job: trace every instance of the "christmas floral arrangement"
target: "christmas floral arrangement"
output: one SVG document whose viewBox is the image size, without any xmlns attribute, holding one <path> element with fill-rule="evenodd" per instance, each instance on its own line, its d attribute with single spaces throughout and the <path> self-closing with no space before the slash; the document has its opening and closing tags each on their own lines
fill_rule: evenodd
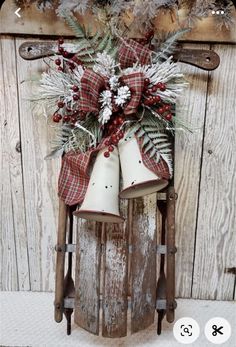
<svg viewBox="0 0 236 347">
<path fill-rule="evenodd" d="M 161 179 L 169 180 L 172 176 L 172 144 L 171 137 L 174 133 L 176 128 L 186 128 L 175 113 L 175 102 L 187 84 L 179 70 L 177 63 L 173 62 L 171 54 L 175 47 L 176 40 L 186 29 L 168 36 L 157 48 L 152 44 L 153 31 L 148 31 L 144 38 L 136 40 L 113 36 L 108 29 L 105 33 L 99 32 L 92 36 L 82 28 L 76 19 L 71 15 L 65 14 L 65 19 L 73 29 L 77 37 L 74 42 L 66 43 L 62 38 L 58 40 L 58 50 L 55 54 L 55 59 L 51 59 L 48 70 L 42 74 L 38 98 L 44 107 L 49 119 L 57 126 L 58 134 L 53 151 L 48 157 L 63 156 L 62 167 L 59 179 L 59 196 L 70 205 L 82 202 L 84 198 L 89 182 L 93 159 L 99 151 L 103 148 L 103 155 L 109 162 L 109 158 L 120 142 L 131 136 L 136 138 L 143 162 L 148 169 L 152 171 Z"/>
</svg>

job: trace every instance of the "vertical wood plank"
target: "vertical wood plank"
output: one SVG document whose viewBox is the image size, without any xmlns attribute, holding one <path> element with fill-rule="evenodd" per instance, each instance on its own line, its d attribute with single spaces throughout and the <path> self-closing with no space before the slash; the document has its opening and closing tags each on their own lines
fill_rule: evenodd
<svg viewBox="0 0 236 347">
<path fill-rule="evenodd" d="M 131 274 L 132 282 L 131 309 L 131 334 L 146 328 L 153 323 L 154 319 L 156 298 L 156 245 L 157 241 L 156 222 L 156 194 L 152 194 L 142 198 L 134 199 L 133 204 L 132 242 Z"/>
<path fill-rule="evenodd" d="M 15 39 L 5 36 L 1 36 L 0 74 L 1 86 L 0 91 L 1 133 L 2 131 L 1 143 L 1 213 L 2 249 L 1 248 L 2 264 L 1 288 L 4 290 L 30 290 L 29 276 L 28 259 L 27 234 L 26 231 L 25 214 L 22 163 L 20 144 L 19 117 L 18 108 L 17 73 L 16 62 Z"/>
<path fill-rule="evenodd" d="M 193 268 L 194 246 L 198 200 L 201 160 L 202 145 L 205 114 L 205 107 L 207 90 L 208 72 L 199 69 L 194 67 L 181 64 L 181 69 L 184 73 L 189 85 L 184 94 L 177 107 L 177 115 L 183 120 L 191 125 L 194 131 L 193 134 L 188 134 L 181 131 L 177 131 L 175 137 L 175 188 L 178 195 L 178 199 L 176 203 L 176 245 L 178 250 L 176 256 L 176 297 L 191 297 L 192 276 Z M 185 48 L 193 48 L 208 49 L 209 45 L 184 45 Z"/>
<path fill-rule="evenodd" d="M 41 291 L 53 291 L 55 286 L 55 253 L 54 248 L 56 241 L 58 207 L 57 186 L 58 175 L 60 160 L 49 160 L 45 161 L 44 157 L 50 152 L 52 139 L 54 134 L 54 129 L 47 124 L 47 119 L 32 111 L 32 104 L 30 100 L 32 97 L 32 91 L 36 89 L 36 80 L 40 78 L 41 71 L 45 69 L 45 64 L 42 60 L 36 61 L 25 61 L 17 54 L 17 65 L 19 97 L 20 123 L 22 152 L 23 152 L 22 160 L 24 175 L 26 222 L 29 251 L 29 260 L 31 287 L 32 290 Z M 17 52 L 21 43 L 27 41 L 24 39 L 16 39 Z"/>
<path fill-rule="evenodd" d="M 94 222 L 86 221 L 81 218 L 78 222 L 76 257 L 75 284 L 75 299 L 74 320 L 76 324 L 94 334 L 99 335 L 99 323 L 100 289 L 100 270 L 101 248 L 101 232 L 102 224 Z"/>
<path fill-rule="evenodd" d="M 236 142 L 236 122 L 235 111 L 236 107 L 235 88 L 236 83 L 235 60 L 236 48 L 233 46 L 218 46 L 213 47 L 215 51 L 219 53 L 221 60 L 220 67 L 211 74 L 207 104 L 207 111 L 205 133 L 203 152 L 198 220 L 197 236 L 196 243 L 193 284 L 193 298 L 232 300 L 234 289 L 234 276 L 225 272 L 225 268 L 235 267 L 236 245 L 236 236 L 235 232 L 236 216 L 235 212 L 236 202 L 236 158 L 235 154 Z"/>
<path fill-rule="evenodd" d="M 103 316 L 102 335 L 105 337 L 121 337 L 127 335 L 127 315 L 128 301 L 127 297 L 128 291 L 128 232 L 126 223 L 118 224 L 107 223 L 105 226 L 105 238 L 104 261 L 104 272 L 103 295 Z M 122 202 L 124 211 L 123 216 L 127 213 L 127 202 Z"/>
</svg>

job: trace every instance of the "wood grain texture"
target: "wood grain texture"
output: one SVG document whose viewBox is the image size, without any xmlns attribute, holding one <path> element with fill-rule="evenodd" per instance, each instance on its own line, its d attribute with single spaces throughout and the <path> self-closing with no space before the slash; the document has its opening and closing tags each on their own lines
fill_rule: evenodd
<svg viewBox="0 0 236 347">
<path fill-rule="evenodd" d="M 40 78 L 40 71 L 46 67 L 42 61 L 29 62 L 22 60 L 17 54 L 17 70 L 19 97 L 20 127 L 21 135 L 22 158 L 25 200 L 26 226 L 28 242 L 31 289 L 38 291 L 50 291 L 54 289 L 55 255 L 54 247 L 56 243 L 57 220 L 58 210 L 57 184 L 60 160 L 52 160 L 45 161 L 44 158 L 50 151 L 51 147 L 51 140 L 55 130 L 47 124 L 47 119 L 32 112 L 32 105 L 29 100 L 32 98 L 32 92 L 36 85 L 35 80 Z M 16 39 L 16 46 L 17 51 L 20 44 L 26 40 Z"/>
<path fill-rule="evenodd" d="M 234 274 L 225 273 L 225 268 L 235 267 L 236 251 L 236 236 L 235 232 L 236 216 L 235 210 L 236 206 L 236 158 L 235 154 L 236 142 L 236 122 L 235 111 L 236 107 L 235 96 L 236 75 L 235 74 L 235 57 L 236 51 L 235 47 L 225 46 L 215 46 L 214 49 L 219 52 L 221 59 L 221 65 L 219 69 L 211 73 L 207 103 L 207 111 L 202 163 L 199 208 L 198 214 L 194 270 L 193 281 L 193 298 L 216 299 L 224 298 L 226 300 L 233 300 Z"/>
<path fill-rule="evenodd" d="M 68 215 L 69 211 L 68 207 L 65 202 L 59 199 L 59 212 L 58 221 L 57 242 L 56 249 L 57 253 L 56 258 L 56 266 L 55 287 L 54 314 L 54 318 L 56 322 L 61 322 L 63 315 L 63 303 L 65 291 L 64 285 L 65 271 L 65 253 L 63 249 L 66 243 L 66 238 L 68 219 Z"/>
<path fill-rule="evenodd" d="M 204 124 L 207 89 L 208 73 L 193 67 L 181 64 L 181 70 L 184 72 L 189 85 L 184 93 L 177 106 L 177 115 L 185 122 L 193 128 L 193 133 L 189 134 L 180 130 L 176 132 L 175 141 L 175 188 L 178 195 L 178 199 L 176 203 L 176 244 L 178 251 L 176 255 L 176 296 L 191 297 L 192 276 L 194 252 L 194 244 L 198 203 L 201 158 Z M 210 49 L 205 45 L 200 45 L 199 48 Z M 186 47 L 193 48 L 195 45 L 186 45 Z"/>
<path fill-rule="evenodd" d="M 76 324 L 90 332 L 97 335 L 99 334 L 99 324 L 100 276 L 101 246 L 101 232 L 102 224 L 83 220 L 84 219 L 79 219 L 78 223 L 77 238 L 76 260 L 75 283 L 75 302 L 74 319 Z"/>
<path fill-rule="evenodd" d="M 58 17 L 55 12 L 55 9 L 48 9 L 44 11 L 37 10 L 35 3 L 25 9 L 21 13 L 23 17 L 19 18 L 13 14 L 16 7 L 13 0 L 6 0 L 2 7 L 0 14 L 0 33 L 17 34 L 42 35 L 55 35 L 60 36 L 75 35 L 68 27 L 63 20 Z M 225 28 L 221 30 L 217 29 L 217 19 L 214 20 L 213 16 L 210 16 L 201 20 L 196 20 L 192 31 L 184 36 L 182 40 L 194 41 L 217 42 L 236 42 L 236 27 L 232 25 L 230 31 Z M 155 18 L 154 23 L 156 30 L 170 32 L 189 25 L 188 21 L 186 21 L 186 11 L 182 9 L 176 13 L 166 10 L 161 11 Z M 80 23 L 87 25 L 91 28 L 91 23 L 95 29 L 99 27 L 91 14 L 86 13 L 86 17 L 78 16 Z M 130 31 L 130 36 L 133 37 L 138 35 L 137 30 Z M 132 22 L 132 18 L 129 13 L 126 21 L 127 25 Z M 236 18 L 235 12 L 232 17 Z"/>
<path fill-rule="evenodd" d="M 103 295 L 103 314 L 102 335 L 105 337 L 121 337 L 127 335 L 127 317 L 128 299 L 127 295 L 128 287 L 128 232 L 126 223 L 117 224 L 105 223 L 105 237 L 104 260 L 104 272 Z M 124 212 L 122 216 L 127 215 L 127 201 L 122 203 Z"/>
<path fill-rule="evenodd" d="M 2 132 L 1 141 L 1 205 L 1 231 L 2 235 L 1 252 L 2 261 L 1 282 L 1 286 L 2 290 L 30 290 L 27 238 L 27 233 L 25 219 L 24 189 L 23 185 L 22 158 L 20 147 L 19 117 L 18 108 L 17 71 L 16 69 L 15 38 L 1 37 L 0 47 L 1 51 L 0 58 L 0 74 L 1 86 L 0 90 L 1 94 L 0 99 L 1 125 Z"/>
<path fill-rule="evenodd" d="M 153 323 L 155 311 L 156 291 L 156 245 L 157 241 L 156 218 L 156 194 L 151 194 L 144 198 L 134 199 L 133 206 L 132 239 L 131 272 L 132 284 L 131 307 L 131 334 L 146 328 Z"/>
</svg>

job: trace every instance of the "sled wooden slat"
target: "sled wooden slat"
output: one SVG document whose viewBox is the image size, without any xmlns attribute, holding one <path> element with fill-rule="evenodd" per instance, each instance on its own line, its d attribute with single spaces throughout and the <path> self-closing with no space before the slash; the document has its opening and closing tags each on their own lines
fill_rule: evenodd
<svg viewBox="0 0 236 347">
<path fill-rule="evenodd" d="M 132 242 L 132 256 L 131 261 L 132 283 L 131 308 L 131 333 L 134 333 L 144 329 L 151 325 L 154 321 L 156 296 L 156 240 L 157 236 L 156 227 L 156 194 L 151 194 L 144 198 L 135 199 L 133 205 Z"/>
<path fill-rule="evenodd" d="M 81 219 L 78 221 L 77 240 L 76 259 L 75 282 L 75 303 L 74 320 L 79 326 L 92 333 L 98 335 L 99 333 L 99 306 L 100 284 L 100 270 L 101 248 L 101 230 L 102 224 L 94 222 L 86 221 Z"/>
<path fill-rule="evenodd" d="M 104 250 L 104 268 L 103 291 L 103 308 L 102 335 L 105 337 L 122 337 L 127 335 L 127 314 L 128 302 L 127 298 L 128 294 L 128 231 L 125 223 L 121 224 L 113 224 L 107 223 L 105 226 L 104 241 L 105 239 Z"/>
</svg>

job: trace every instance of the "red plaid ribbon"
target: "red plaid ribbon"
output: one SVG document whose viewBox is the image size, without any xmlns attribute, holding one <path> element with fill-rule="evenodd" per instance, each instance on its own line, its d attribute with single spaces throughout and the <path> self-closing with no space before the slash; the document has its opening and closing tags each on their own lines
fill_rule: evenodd
<svg viewBox="0 0 236 347">
<path fill-rule="evenodd" d="M 131 94 L 131 99 L 124 109 L 124 114 L 126 115 L 130 115 L 135 113 L 136 112 L 141 100 L 142 94 L 144 87 L 144 77 L 143 73 L 139 72 L 138 72 L 127 75 L 123 76 L 122 75 L 121 80 L 122 82 L 129 87 Z"/>
<path fill-rule="evenodd" d="M 120 65 L 122 69 L 129 67 L 132 67 L 134 63 L 138 63 L 141 65 L 146 65 L 150 63 L 151 57 L 151 51 L 146 47 L 135 41 L 131 39 L 127 39 L 129 40 L 123 40 L 119 50 L 118 54 Z"/>
<path fill-rule="evenodd" d="M 83 202 L 90 178 L 89 173 L 92 158 L 96 155 L 98 151 L 104 148 L 105 138 L 99 146 L 94 149 L 90 150 L 85 153 L 72 152 L 66 153 L 62 159 L 62 165 L 59 177 L 58 188 L 58 195 L 66 204 L 71 205 Z M 106 79 L 88 68 L 84 73 L 81 80 L 80 103 L 80 107 L 81 111 L 99 113 L 99 105 L 98 101 L 100 92 L 106 88 Z M 119 61 L 122 69 L 132 66 L 136 62 L 142 65 L 150 63 L 150 50 L 138 43 L 132 40 L 122 41 L 119 52 Z M 121 77 L 122 82 L 129 87 L 132 96 L 130 101 L 124 110 L 124 114 L 129 115 L 135 113 L 140 102 L 144 85 L 144 78 L 142 73 L 133 73 Z M 161 158 L 158 163 L 147 154 L 143 153 L 140 142 L 139 144 L 143 161 L 145 166 L 152 171 L 159 177 L 168 180 L 171 176 L 166 162 Z"/>
<path fill-rule="evenodd" d="M 100 92 L 105 89 L 106 81 L 103 77 L 93 71 L 94 70 L 86 69 L 81 79 L 80 101 L 80 110 L 83 111 L 88 112 L 92 112 L 96 114 L 99 112 L 99 102 L 98 104 L 99 96 Z"/>
</svg>

